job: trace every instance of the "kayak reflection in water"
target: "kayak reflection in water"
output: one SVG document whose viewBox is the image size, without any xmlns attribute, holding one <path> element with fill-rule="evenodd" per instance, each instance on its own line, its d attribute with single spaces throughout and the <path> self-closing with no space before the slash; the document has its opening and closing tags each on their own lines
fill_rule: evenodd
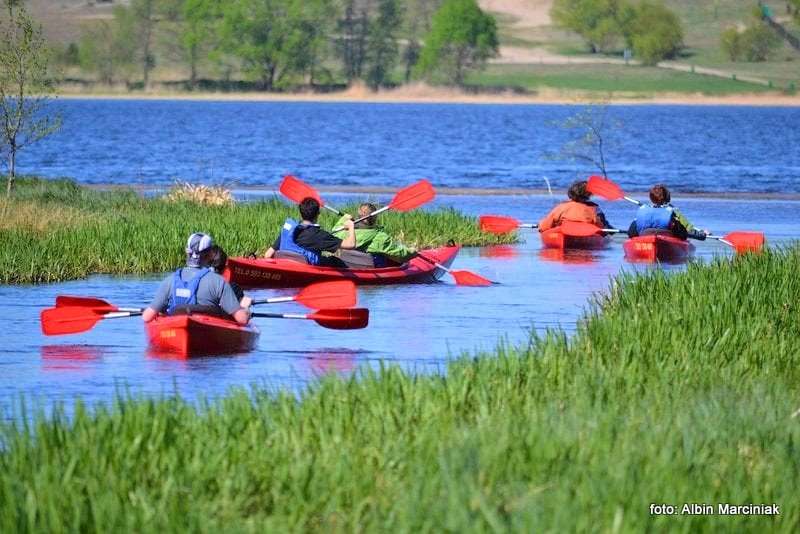
<svg viewBox="0 0 800 534">
<path fill-rule="evenodd" d="M 332 254 L 342 249 L 354 249 L 356 242 L 353 223 L 349 214 L 343 224 L 346 228 L 347 232 L 345 239 L 336 237 L 321 228 L 317 223 L 320 211 L 320 203 L 315 199 L 310 197 L 302 200 L 298 207 L 301 218 L 300 223 L 290 218 L 286 219 L 280 233 L 272 245 L 265 253 L 264 258 L 282 257 L 304 262 L 313 265 L 341 267 L 345 265 L 336 257 L 324 255 L 323 252 Z"/>
<path fill-rule="evenodd" d="M 590 201 L 591 194 L 587 190 L 587 181 L 576 181 L 570 187 L 567 193 L 569 200 L 561 203 L 554 207 L 538 224 L 538 231 L 542 232 L 558 226 L 564 221 L 569 221 L 594 224 L 600 228 L 612 229 L 604 214 L 597 204 Z"/>
<path fill-rule="evenodd" d="M 143 322 L 150 322 L 163 312 L 171 315 L 194 309 L 206 311 L 210 309 L 230 316 L 238 323 L 244 325 L 249 322 L 250 312 L 248 308 L 242 306 L 233 289 L 209 264 L 213 250 L 213 239 L 208 234 L 194 233 L 188 239 L 186 249 L 186 266 L 178 269 L 161 283 L 152 302 L 142 313 Z"/>
<path fill-rule="evenodd" d="M 368 255 L 364 267 L 387 267 L 389 263 L 398 264 L 404 263 L 416 255 L 417 251 L 413 248 L 406 246 L 395 240 L 378 225 L 378 215 L 366 217 L 377 210 L 377 206 L 371 203 L 362 203 L 358 211 L 358 218 L 367 217 L 366 219 L 355 224 L 355 235 L 356 243 L 355 250 Z M 349 215 L 345 215 L 336 223 L 335 228 L 339 228 L 344 226 Z M 342 259 L 347 263 L 352 254 L 341 254 Z M 333 234 L 340 238 L 344 238 L 345 230 Z"/>
<path fill-rule="evenodd" d="M 649 192 L 650 204 L 642 204 L 637 211 L 636 217 L 629 226 L 628 233 L 629 237 L 635 237 L 641 235 L 666 234 L 685 240 L 689 237 L 700 240 L 705 240 L 709 231 L 695 228 L 683 214 L 670 204 L 671 196 L 665 185 L 657 184 L 652 187 Z"/>
</svg>

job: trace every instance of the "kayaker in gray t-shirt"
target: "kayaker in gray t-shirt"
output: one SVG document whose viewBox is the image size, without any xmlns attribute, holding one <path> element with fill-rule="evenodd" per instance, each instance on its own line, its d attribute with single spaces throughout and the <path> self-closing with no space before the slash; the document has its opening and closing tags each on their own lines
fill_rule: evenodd
<svg viewBox="0 0 800 534">
<path fill-rule="evenodd" d="M 180 269 L 161 282 L 154 298 L 142 316 L 145 322 L 151 321 L 160 313 L 169 312 L 173 308 L 189 305 L 217 307 L 229 315 L 240 324 L 248 324 L 250 315 L 249 310 L 242 307 L 232 287 L 218 274 L 211 269 L 205 267 L 208 253 L 214 243 L 211 237 L 205 234 L 195 233 L 190 236 L 187 242 L 187 266 Z"/>
</svg>

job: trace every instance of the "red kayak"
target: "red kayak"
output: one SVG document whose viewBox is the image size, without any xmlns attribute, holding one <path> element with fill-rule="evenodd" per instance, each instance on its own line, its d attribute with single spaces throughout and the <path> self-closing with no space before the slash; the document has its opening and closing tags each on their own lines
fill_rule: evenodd
<svg viewBox="0 0 800 534">
<path fill-rule="evenodd" d="M 561 226 L 557 226 L 540 233 L 541 240 L 544 248 L 549 248 L 562 250 L 569 249 L 595 250 L 605 248 L 610 241 L 610 237 L 603 233 L 601 228 L 597 227 L 597 233 L 593 235 L 571 235 L 567 230 Z"/>
<path fill-rule="evenodd" d="M 348 279 L 359 285 L 380 285 L 422 283 L 431 283 L 437 281 L 446 272 L 431 263 L 419 258 L 414 258 L 401 265 L 379 268 L 342 268 L 315 266 L 289 259 L 250 259 L 240 257 L 229 259 L 224 275 L 226 279 L 246 288 L 274 288 L 303 287 L 315 282 Z M 421 251 L 426 257 L 447 267 L 451 265 L 460 248 L 459 246 L 450 246 Z"/>
<path fill-rule="evenodd" d="M 256 347 L 260 331 L 253 325 L 242 326 L 232 320 L 200 314 L 187 315 L 161 316 L 146 324 L 146 331 L 151 347 L 157 351 L 170 353 L 184 358 L 192 356 L 246 352 Z"/>
<path fill-rule="evenodd" d="M 647 262 L 654 262 L 658 261 L 667 263 L 684 261 L 693 255 L 695 249 L 694 245 L 687 241 L 669 235 L 658 234 L 641 236 L 628 239 L 623 245 L 626 258 L 632 261 Z"/>
</svg>

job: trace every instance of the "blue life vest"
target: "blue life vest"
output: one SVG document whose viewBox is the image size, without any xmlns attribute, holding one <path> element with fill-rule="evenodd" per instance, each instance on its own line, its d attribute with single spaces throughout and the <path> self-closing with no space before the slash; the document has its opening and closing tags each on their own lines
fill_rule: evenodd
<svg viewBox="0 0 800 534">
<path fill-rule="evenodd" d="M 202 269 L 189 281 L 184 281 L 181 276 L 182 268 L 179 268 L 173 276 L 172 292 L 170 296 L 169 305 L 167 309 L 167 314 L 172 315 L 178 307 L 197 305 L 197 292 L 201 279 L 212 270 L 208 268 Z"/>
<path fill-rule="evenodd" d="M 280 236 L 279 250 L 287 251 L 297 253 L 303 255 L 311 265 L 319 265 L 320 261 L 320 256 L 313 252 L 298 245 L 294 240 L 294 233 L 296 228 L 301 225 L 297 222 L 289 217 L 285 222 L 282 228 Z"/>
<path fill-rule="evenodd" d="M 665 230 L 669 230 L 671 221 L 673 214 L 673 207 L 668 205 L 661 206 L 649 205 L 643 205 L 637 210 L 636 221 L 636 227 L 639 234 L 648 229 Z"/>
</svg>

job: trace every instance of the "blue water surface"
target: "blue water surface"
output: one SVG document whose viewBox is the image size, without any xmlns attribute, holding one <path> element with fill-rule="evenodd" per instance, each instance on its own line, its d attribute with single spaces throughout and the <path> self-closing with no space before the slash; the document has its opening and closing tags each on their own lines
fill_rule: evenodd
<svg viewBox="0 0 800 534">
<path fill-rule="evenodd" d="M 85 183 L 163 185 L 179 180 L 253 187 L 274 187 L 286 172 L 313 180 L 315 185 L 394 186 L 427 177 L 438 187 L 499 188 L 545 188 L 548 180 L 556 189 L 597 170 L 590 165 L 549 158 L 579 133 L 557 126 L 586 107 L 556 105 L 397 104 L 119 100 L 59 100 L 52 105 L 64 115 L 64 128 L 57 134 L 23 151 L 19 159 L 19 171 L 52 177 L 69 176 Z M 657 181 L 669 184 L 675 191 L 750 192 L 796 193 L 800 171 L 800 108 L 650 105 L 616 105 L 608 108 L 605 135 L 609 174 L 627 188 L 642 191 Z"/>
</svg>

